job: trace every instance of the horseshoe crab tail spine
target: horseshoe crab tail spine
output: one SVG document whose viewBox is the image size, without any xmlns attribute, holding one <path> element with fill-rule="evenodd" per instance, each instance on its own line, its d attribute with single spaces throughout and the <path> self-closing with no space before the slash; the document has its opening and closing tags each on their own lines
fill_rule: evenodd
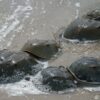
<svg viewBox="0 0 100 100">
<path fill-rule="evenodd" d="M 84 86 L 99 86 L 100 84 L 100 82 L 89 82 L 82 80 L 81 80 L 78 78 L 77 77 L 67 66 L 66 70 L 67 68 L 68 72 L 72 75 L 75 80 L 76 82 L 77 80 L 77 84 L 79 87 Z"/>
</svg>

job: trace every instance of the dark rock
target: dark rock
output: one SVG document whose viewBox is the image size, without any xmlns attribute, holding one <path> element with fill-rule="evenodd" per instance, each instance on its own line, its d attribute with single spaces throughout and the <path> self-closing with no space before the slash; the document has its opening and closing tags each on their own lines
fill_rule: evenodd
<svg viewBox="0 0 100 100">
<path fill-rule="evenodd" d="M 26 82 L 27 81 L 30 81 L 30 77 L 25 77 Z"/>
</svg>

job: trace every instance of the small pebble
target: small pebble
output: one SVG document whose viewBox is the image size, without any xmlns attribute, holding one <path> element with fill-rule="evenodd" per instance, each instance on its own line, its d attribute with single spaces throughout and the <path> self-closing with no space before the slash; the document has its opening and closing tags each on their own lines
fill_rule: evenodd
<svg viewBox="0 0 100 100">
<path fill-rule="evenodd" d="M 27 81 L 30 81 L 30 77 L 25 77 L 26 82 Z"/>
</svg>

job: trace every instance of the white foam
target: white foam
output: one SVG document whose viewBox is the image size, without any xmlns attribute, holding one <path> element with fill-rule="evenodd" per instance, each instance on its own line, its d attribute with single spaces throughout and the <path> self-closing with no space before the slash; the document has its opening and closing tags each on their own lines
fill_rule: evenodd
<svg viewBox="0 0 100 100">
<path fill-rule="evenodd" d="M 33 9 L 32 6 L 29 5 L 25 7 L 24 6 L 22 10 L 23 12 L 32 10 Z"/>
<path fill-rule="evenodd" d="M 10 96 L 14 96 L 23 95 L 26 93 L 29 94 L 44 94 L 44 92 L 42 92 L 35 87 L 34 82 L 37 83 L 39 82 L 37 81 L 41 78 L 41 74 L 40 73 L 42 72 L 40 72 L 34 76 L 27 76 L 30 77 L 30 81 L 28 81 L 24 80 L 24 79 L 19 82 L 8 84 L 6 84 L 0 85 L 0 89 L 5 90 Z M 45 66 L 43 67 L 46 68 L 48 67 L 48 62 L 43 62 L 37 61 Z M 16 62 L 11 62 L 14 63 Z"/>
<path fill-rule="evenodd" d="M 48 62 L 43 61 L 45 62 L 41 61 L 40 61 L 36 59 L 35 59 L 37 62 L 43 64 L 45 66 L 42 68 L 47 68 L 48 66 Z"/>
<path fill-rule="evenodd" d="M 75 18 L 76 20 L 79 16 L 79 14 L 80 2 L 76 2 L 78 3 L 75 3 L 76 9 L 76 14 Z"/>
<path fill-rule="evenodd" d="M 7 34 L 11 32 L 11 31 L 15 29 L 15 28 L 20 22 L 20 21 L 16 19 L 13 23 L 12 21 L 12 23 L 5 31 L 1 33 L 3 36 L 4 37 L 6 37 Z"/>
<path fill-rule="evenodd" d="M 70 43 L 68 42 L 73 43 L 82 43 L 84 45 L 88 45 L 86 44 L 98 42 L 98 40 L 85 40 L 85 39 L 82 41 L 81 41 L 77 39 L 69 39 L 64 37 L 62 33 L 61 39 L 62 38 L 65 42 Z"/>
<path fill-rule="evenodd" d="M 12 42 L 16 35 L 14 33 L 8 42 L 7 45 L 7 47 L 11 46 Z"/>
<path fill-rule="evenodd" d="M 11 15 L 10 15 L 5 19 L 5 23 L 1 26 L 0 33 L 0 40 L 4 40 L 4 39 L 9 33 L 10 35 L 12 31 L 15 31 L 18 26 L 22 21 L 20 21 L 20 18 L 22 18 L 24 22 L 31 14 L 30 10 L 31 12 L 33 8 L 32 7 L 30 4 L 30 0 L 26 0 L 25 3 L 26 1 L 26 5 L 19 5 L 15 8 L 14 9 L 14 10 Z M 10 43 L 9 41 L 8 46 L 12 44 Z M 13 0 L 12 3 L 15 3 L 15 1 Z"/>
<path fill-rule="evenodd" d="M 0 28 L 0 40 L 3 40 L 10 32 L 14 30 L 19 23 L 20 23 L 19 20 L 16 19 L 16 20 L 12 22 L 8 27 L 8 25 L 4 25 L 2 28 L 1 30 Z"/>
<path fill-rule="evenodd" d="M 11 96 L 13 96 L 24 95 L 25 93 L 30 94 L 43 94 L 43 92 L 42 92 L 36 88 L 32 82 L 31 81 L 27 81 L 23 80 L 21 81 L 16 83 L 4 85 L 1 85 L 0 88 L 4 90 Z M 34 79 L 34 78 L 33 77 L 33 79 Z"/>
<path fill-rule="evenodd" d="M 16 30 L 14 31 L 19 32 L 23 29 L 23 25 L 19 25 L 16 29 Z"/>
<path fill-rule="evenodd" d="M 100 91 L 100 87 L 85 87 L 84 89 L 89 91 L 92 92 L 97 92 L 98 91 L 99 92 Z"/>
<path fill-rule="evenodd" d="M 76 7 L 80 7 L 80 2 L 78 2 L 76 3 L 75 4 Z"/>
</svg>

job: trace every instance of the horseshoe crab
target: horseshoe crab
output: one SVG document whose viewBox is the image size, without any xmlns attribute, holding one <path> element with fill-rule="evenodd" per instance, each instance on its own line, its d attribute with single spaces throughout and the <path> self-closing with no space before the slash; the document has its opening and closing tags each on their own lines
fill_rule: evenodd
<svg viewBox="0 0 100 100">
<path fill-rule="evenodd" d="M 92 85 L 100 85 L 100 59 L 99 59 L 92 57 L 82 57 L 82 58 L 78 60 L 71 64 L 72 65 L 68 68 L 71 73 L 79 83 L 80 84 L 91 86 Z"/>
<path fill-rule="evenodd" d="M 51 40 L 31 40 L 29 41 L 23 46 L 22 51 L 26 52 L 32 55 L 33 57 L 44 60 L 48 60 L 55 56 L 59 51 L 60 49 L 60 47 L 55 41 Z"/>
<path fill-rule="evenodd" d="M 66 40 L 69 39 L 76 39 L 80 41 L 84 41 L 89 40 L 87 41 L 96 40 L 100 40 L 100 10 L 95 10 L 91 12 L 90 12 L 87 14 L 81 17 L 76 19 L 72 22 L 71 23 L 61 34 L 63 34 L 60 36 Z"/>
<path fill-rule="evenodd" d="M 51 89 L 51 90 L 55 91 L 59 91 L 63 90 L 67 88 L 73 88 L 74 87 L 75 89 L 76 85 L 74 82 L 74 79 L 72 75 L 67 71 L 69 70 L 65 70 L 67 69 L 62 66 L 57 67 L 51 66 L 47 68 L 41 71 L 43 72 L 41 72 L 42 78 L 42 82 L 44 85 L 48 85 Z"/>
<path fill-rule="evenodd" d="M 35 61 L 35 59 L 28 54 L 24 52 L 21 51 L 17 52 L 12 52 L 8 50 L 1 50 L 0 53 L 0 82 L 6 83 L 7 82 L 11 82 L 18 81 L 23 78 L 26 74 L 30 74 L 34 75 L 43 68 L 42 67 L 42 66 Z"/>
</svg>

